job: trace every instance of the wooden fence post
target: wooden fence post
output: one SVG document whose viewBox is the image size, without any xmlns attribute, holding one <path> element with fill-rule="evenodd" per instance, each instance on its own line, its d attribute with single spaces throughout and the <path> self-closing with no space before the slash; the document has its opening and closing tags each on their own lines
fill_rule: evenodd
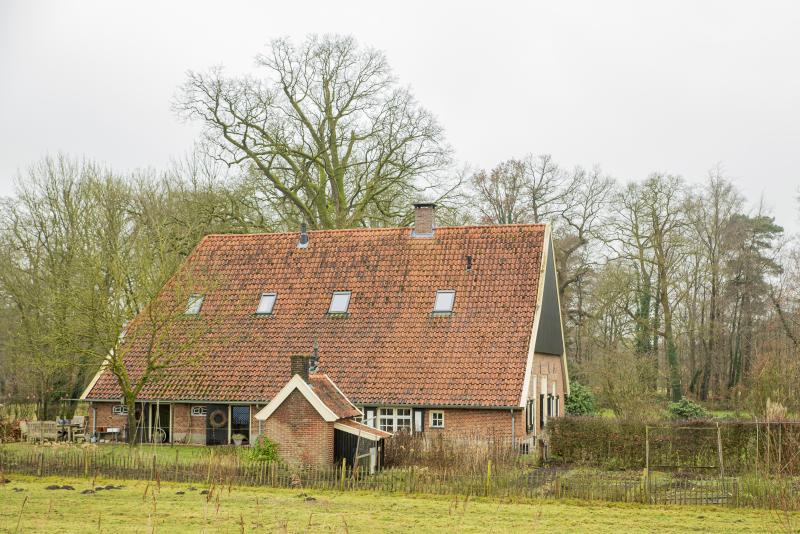
<svg viewBox="0 0 800 534">
<path fill-rule="evenodd" d="M 724 470 L 723 455 L 722 447 L 721 430 L 720 425 L 717 421 L 716 428 L 717 426 L 717 438 L 718 454 L 718 458 L 720 470 L 720 476 L 724 479 L 725 474 Z"/>
<path fill-rule="evenodd" d="M 650 502 L 650 490 L 651 486 L 650 469 L 650 457 L 649 434 L 649 425 L 646 425 L 645 429 L 646 433 L 645 452 L 646 459 L 645 472 L 645 494 L 646 502 Z"/>
<path fill-rule="evenodd" d="M 485 488 L 485 496 L 489 496 L 490 489 L 491 483 L 491 467 L 492 463 L 490 458 L 487 462 L 487 470 Z"/>
</svg>

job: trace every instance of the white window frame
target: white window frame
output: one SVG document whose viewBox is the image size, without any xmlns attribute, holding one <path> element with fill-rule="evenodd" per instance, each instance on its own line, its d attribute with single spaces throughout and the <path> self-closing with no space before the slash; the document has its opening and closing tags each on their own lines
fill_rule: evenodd
<svg viewBox="0 0 800 534">
<path fill-rule="evenodd" d="M 194 417 L 206 417 L 207 415 L 207 407 L 202 405 L 197 405 L 191 407 L 190 415 Z"/>
<path fill-rule="evenodd" d="M 188 300 L 187 306 L 185 310 L 185 315 L 198 315 L 201 311 L 205 296 L 201 294 L 191 294 Z"/>
<path fill-rule="evenodd" d="M 454 308 L 455 298 L 455 290 L 451 290 L 437 290 L 434 304 L 433 313 L 452 313 Z"/>
<path fill-rule="evenodd" d="M 440 410 L 433 410 L 428 413 L 430 413 L 429 424 L 429 428 L 434 429 L 441 429 L 445 428 L 445 416 L 444 411 Z M 435 423 L 436 416 L 440 416 L 440 424 Z"/>
<path fill-rule="evenodd" d="M 329 314 L 339 315 L 348 313 L 350 299 L 351 301 L 352 292 L 348 290 L 346 291 L 333 291 L 328 311 Z M 335 303 L 339 304 L 334 308 Z M 343 301 L 343 306 L 341 305 Z"/>
<path fill-rule="evenodd" d="M 112 415 L 116 415 L 120 416 L 124 415 L 128 415 L 128 407 L 125 405 L 114 405 L 112 408 Z"/>
<path fill-rule="evenodd" d="M 412 433 L 413 427 L 412 409 L 400 407 L 384 407 L 378 409 L 377 422 L 377 428 L 393 433 L 402 430 L 407 430 Z"/>
<path fill-rule="evenodd" d="M 259 301 L 256 312 L 257 315 L 272 315 L 277 298 L 277 293 L 273 292 L 268 292 L 260 294 Z M 264 306 L 265 303 L 269 305 Z"/>
</svg>

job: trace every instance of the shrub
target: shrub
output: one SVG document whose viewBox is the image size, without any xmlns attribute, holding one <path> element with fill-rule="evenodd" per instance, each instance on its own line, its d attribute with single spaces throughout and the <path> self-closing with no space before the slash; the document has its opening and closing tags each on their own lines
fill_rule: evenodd
<svg viewBox="0 0 800 534">
<path fill-rule="evenodd" d="M 661 401 L 657 391 L 658 374 L 651 355 L 638 353 L 632 350 L 618 349 L 614 348 L 597 352 L 586 368 L 587 377 L 591 377 L 593 389 L 598 395 L 599 405 L 612 409 L 615 415 L 622 418 L 656 418 L 659 414 Z"/>
<path fill-rule="evenodd" d="M 710 417 L 710 415 L 704 407 L 686 398 L 682 398 L 680 401 L 670 403 L 668 410 L 671 418 L 683 420 L 692 419 L 705 419 Z"/>
<path fill-rule="evenodd" d="M 277 461 L 279 457 L 278 454 L 278 445 L 265 436 L 262 436 L 250 447 L 249 454 L 251 460 L 260 461 Z"/>
<path fill-rule="evenodd" d="M 571 415 L 579 416 L 592 415 L 595 413 L 595 399 L 593 394 L 588 388 L 577 382 L 570 383 L 570 395 L 566 397 L 565 404 L 566 414 Z"/>
</svg>

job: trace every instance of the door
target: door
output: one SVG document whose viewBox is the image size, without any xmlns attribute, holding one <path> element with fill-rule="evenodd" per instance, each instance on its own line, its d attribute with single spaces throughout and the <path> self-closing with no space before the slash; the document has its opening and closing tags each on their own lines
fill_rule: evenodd
<svg viewBox="0 0 800 534">
<path fill-rule="evenodd" d="M 228 443 L 228 406 L 219 404 L 211 404 L 207 406 L 206 427 L 206 445 L 223 445 Z"/>
<path fill-rule="evenodd" d="M 150 419 L 151 423 L 150 430 L 150 440 L 154 443 L 169 443 L 171 436 L 171 404 L 150 404 Z"/>
<path fill-rule="evenodd" d="M 231 439 L 233 443 L 244 444 L 249 444 L 250 434 L 250 406 L 231 406 Z"/>
</svg>

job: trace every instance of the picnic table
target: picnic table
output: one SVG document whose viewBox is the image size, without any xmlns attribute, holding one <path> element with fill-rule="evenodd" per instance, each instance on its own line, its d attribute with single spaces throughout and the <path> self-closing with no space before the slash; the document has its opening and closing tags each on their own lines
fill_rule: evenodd
<svg viewBox="0 0 800 534">
<path fill-rule="evenodd" d="M 58 430 L 59 436 L 61 441 L 65 441 L 72 442 L 74 438 L 73 437 L 74 431 L 78 428 L 77 424 L 73 423 L 69 420 L 58 421 Z"/>
</svg>

